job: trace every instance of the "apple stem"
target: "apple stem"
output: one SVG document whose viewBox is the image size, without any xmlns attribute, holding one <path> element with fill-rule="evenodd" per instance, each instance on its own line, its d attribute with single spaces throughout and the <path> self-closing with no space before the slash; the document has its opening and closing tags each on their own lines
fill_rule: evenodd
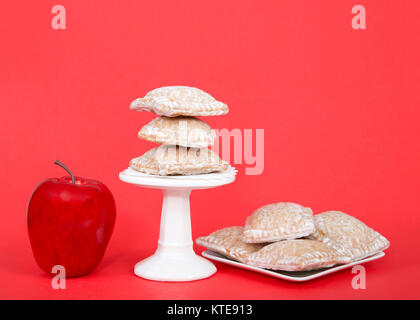
<svg viewBox="0 0 420 320">
<path fill-rule="evenodd" d="M 67 171 L 71 177 L 73 185 L 75 182 L 75 178 L 72 172 L 69 168 L 59 161 L 57 160 L 55 160 L 54 164 L 55 164 L 61 167 Z"/>
</svg>

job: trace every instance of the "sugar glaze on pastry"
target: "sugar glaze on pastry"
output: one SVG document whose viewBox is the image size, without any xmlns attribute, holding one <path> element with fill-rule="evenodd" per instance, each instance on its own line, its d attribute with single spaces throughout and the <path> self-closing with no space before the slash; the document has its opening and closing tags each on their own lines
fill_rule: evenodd
<svg viewBox="0 0 420 320">
<path fill-rule="evenodd" d="M 263 268 L 287 271 L 301 271 L 312 270 L 329 267 L 338 264 L 342 264 L 350 262 L 350 258 L 331 247 L 319 241 L 306 239 L 298 239 L 294 240 L 286 240 L 273 243 L 266 246 L 260 250 L 250 255 L 247 260 L 248 264 Z"/>
<path fill-rule="evenodd" d="M 388 240 L 376 231 L 370 228 L 365 224 L 357 219 L 343 212 L 337 211 L 328 211 L 314 216 L 316 231 L 310 235 L 310 239 L 316 239 L 334 247 L 335 249 L 348 255 L 354 260 L 359 260 L 380 252 L 388 248 L 390 244 Z"/>
<path fill-rule="evenodd" d="M 214 172 L 225 171 L 230 166 L 227 162 L 220 159 L 218 155 L 209 149 L 205 148 L 189 148 L 178 146 L 162 145 L 148 151 L 140 157 L 130 160 L 129 167 L 140 172 L 153 175 L 160 175 L 164 176 L 169 175 L 193 175 Z"/>
<path fill-rule="evenodd" d="M 171 117 L 183 115 L 184 116 L 211 116 L 222 115 L 228 113 L 229 109 L 227 105 L 218 101 L 206 92 L 197 88 L 185 86 L 168 86 L 155 89 L 147 93 L 144 98 L 139 98 L 133 101 L 130 106 L 130 110 L 143 111 L 150 111 L 160 115 Z"/>
<path fill-rule="evenodd" d="M 170 117 L 162 116 L 154 119 L 143 127 L 138 134 L 139 138 L 154 142 L 160 144 L 180 145 L 186 147 L 203 148 L 213 145 L 216 134 L 211 129 L 203 120 L 193 117 L 187 117 L 183 116 L 175 117 Z"/>
<path fill-rule="evenodd" d="M 248 244 L 243 242 L 242 239 L 243 227 L 238 226 L 234 226 L 218 230 L 212 233 L 208 236 L 196 238 L 196 243 L 209 249 L 224 255 L 232 259 L 242 262 L 246 263 L 249 255 L 257 251 L 264 246 L 260 244 Z"/>
<path fill-rule="evenodd" d="M 243 240 L 248 243 L 259 243 L 279 241 L 279 240 L 294 239 L 306 236 L 314 232 L 315 228 L 313 218 L 313 214 L 311 209 L 295 203 L 285 202 L 281 202 L 263 206 L 254 211 L 253 214 L 247 217 L 244 231 Z"/>
</svg>

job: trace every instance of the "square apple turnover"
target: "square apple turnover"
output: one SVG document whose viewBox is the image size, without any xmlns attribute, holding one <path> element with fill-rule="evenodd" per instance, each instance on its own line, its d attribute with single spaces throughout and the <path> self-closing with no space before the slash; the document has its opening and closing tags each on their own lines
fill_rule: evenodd
<svg viewBox="0 0 420 320">
<path fill-rule="evenodd" d="M 294 203 L 284 202 L 266 205 L 254 211 L 246 220 L 245 228 L 243 236 L 244 242 L 251 243 L 257 243 L 272 242 L 289 239 L 294 239 L 306 236 L 314 232 L 314 228 L 313 214 L 311 209 Z"/>
<path fill-rule="evenodd" d="M 380 252 L 388 248 L 390 243 L 386 238 L 357 219 L 345 213 L 338 211 L 328 211 L 314 216 L 315 225 L 316 231 L 310 235 L 310 238 L 321 241 L 331 246 L 337 250 L 350 256 L 353 261 L 362 259 Z"/>
<path fill-rule="evenodd" d="M 330 267 L 337 264 L 342 264 L 350 262 L 350 258 L 344 254 L 337 251 L 333 248 L 319 241 L 306 239 L 296 239 L 294 240 L 286 240 L 273 243 L 266 246 L 260 250 L 250 255 L 247 260 L 248 264 L 263 268 L 287 271 L 304 271 Z"/>
<path fill-rule="evenodd" d="M 137 171 L 148 174 L 165 176 L 170 175 L 193 175 L 207 173 L 224 171 L 229 168 L 229 164 L 225 161 L 221 160 L 218 155 L 209 149 L 205 148 L 189 148 L 178 146 L 163 145 L 152 149 L 141 156 L 130 161 L 129 167 Z"/>
<path fill-rule="evenodd" d="M 257 251 L 264 246 L 261 244 L 247 244 L 242 241 L 243 227 L 238 226 L 234 226 L 218 230 L 212 233 L 208 236 L 196 238 L 196 243 L 209 249 L 219 253 L 228 257 L 235 260 L 246 263 L 249 255 Z"/>
<path fill-rule="evenodd" d="M 175 117 L 168 117 L 162 116 L 154 119 L 143 127 L 138 134 L 139 138 L 161 144 L 177 145 L 185 147 L 202 148 L 212 146 L 216 135 L 204 121 L 194 117 L 187 117 L 183 116 Z"/>
<path fill-rule="evenodd" d="M 163 115 L 168 117 L 181 116 L 209 116 L 222 115 L 228 113 L 229 109 L 227 105 L 218 101 L 206 92 L 197 88 L 185 86 L 168 86 L 155 89 L 147 93 L 144 98 L 139 98 L 133 101 L 130 106 L 130 110 L 143 111 L 150 111 L 159 115 Z"/>
</svg>

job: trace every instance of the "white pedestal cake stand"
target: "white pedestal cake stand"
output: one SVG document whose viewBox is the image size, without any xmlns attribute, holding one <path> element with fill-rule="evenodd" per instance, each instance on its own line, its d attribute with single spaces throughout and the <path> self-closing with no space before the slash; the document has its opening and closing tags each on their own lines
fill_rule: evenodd
<svg viewBox="0 0 420 320">
<path fill-rule="evenodd" d="M 163 190 L 164 196 L 161 217 L 160 234 L 157 249 L 153 255 L 137 263 L 134 270 L 137 276 L 151 280 L 162 281 L 189 281 L 207 278 L 216 272 L 216 267 L 209 261 L 195 254 L 192 247 L 190 211 L 189 197 L 192 190 L 212 188 L 231 183 L 235 180 L 236 170 L 231 167 L 225 172 L 186 176 L 155 176 L 141 173 L 129 168 L 123 171 L 119 175 L 120 180 L 143 187 Z"/>
</svg>

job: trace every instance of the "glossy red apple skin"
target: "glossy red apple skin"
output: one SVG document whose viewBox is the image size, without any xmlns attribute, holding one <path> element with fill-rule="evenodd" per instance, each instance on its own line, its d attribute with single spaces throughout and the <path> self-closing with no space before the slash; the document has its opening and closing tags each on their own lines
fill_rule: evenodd
<svg viewBox="0 0 420 320">
<path fill-rule="evenodd" d="M 36 187 L 32 195 L 28 206 L 27 221 L 29 237 L 35 259 L 40 268 L 48 274 L 52 276 L 51 270 L 54 265 L 61 265 L 65 267 L 66 277 L 76 277 L 90 273 L 96 268 L 102 259 L 111 236 L 114 227 L 116 215 L 116 208 L 114 199 L 108 188 L 100 182 L 77 177 L 74 184 L 70 177 L 46 179 Z"/>
</svg>

